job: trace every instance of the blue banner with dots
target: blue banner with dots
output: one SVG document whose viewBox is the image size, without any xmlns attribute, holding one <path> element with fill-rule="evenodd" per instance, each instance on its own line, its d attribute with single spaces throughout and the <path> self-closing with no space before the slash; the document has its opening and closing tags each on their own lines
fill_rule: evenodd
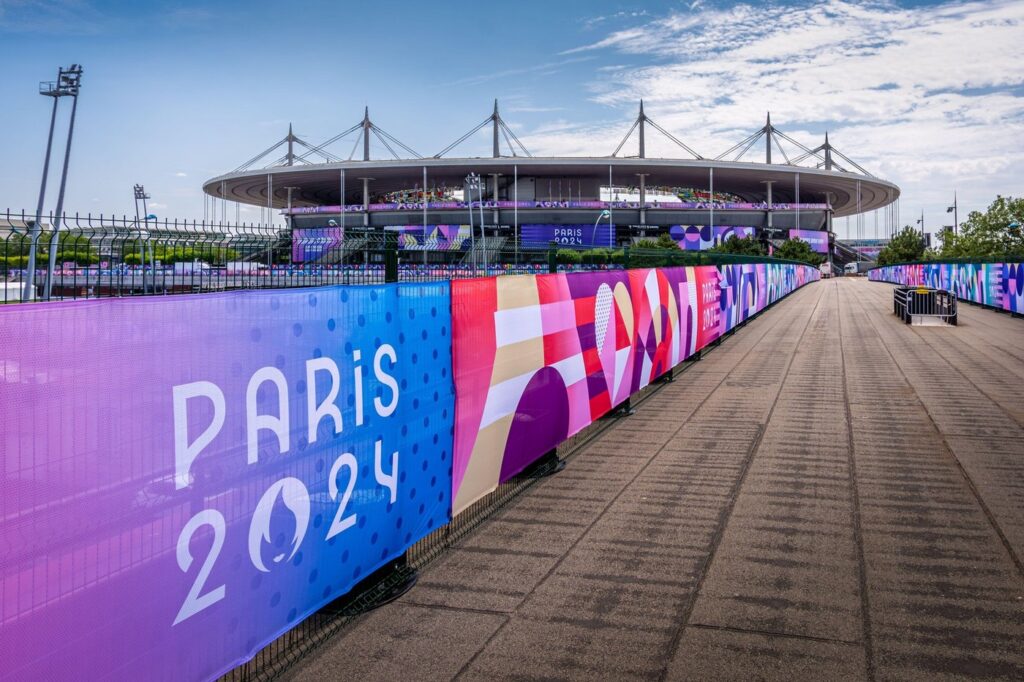
<svg viewBox="0 0 1024 682">
<path fill-rule="evenodd" d="M 256 391 L 256 412 L 272 418 L 257 432 L 257 464 L 247 466 L 246 477 L 261 480 L 240 511 L 241 530 L 234 534 L 245 575 L 231 580 L 238 586 L 226 610 L 235 614 L 226 624 L 240 661 L 326 603 L 348 592 L 361 579 L 404 553 L 408 547 L 450 520 L 454 399 L 451 359 L 450 289 L 447 282 L 324 288 L 316 291 L 243 294 L 269 305 L 271 315 L 260 316 L 260 339 L 242 374 L 270 365 L 280 370 L 287 380 L 290 449 L 283 454 L 273 416 L 280 413 L 275 381 L 263 379 Z M 255 301 L 241 304 L 251 309 Z"/>
<path fill-rule="evenodd" d="M 3 615 L 0 630 L 5 671 L 27 679 L 59 676 L 71 659 L 98 676 L 146 680 L 215 679 L 388 562 L 450 519 L 454 406 L 451 354 L 450 288 L 447 282 L 435 282 L 87 301 L 47 306 L 12 306 L 1 327 L 9 374 L 2 400 L 0 450 L 8 455 L 7 487 L 0 486 L 15 523 L 1 528 Z"/>
</svg>

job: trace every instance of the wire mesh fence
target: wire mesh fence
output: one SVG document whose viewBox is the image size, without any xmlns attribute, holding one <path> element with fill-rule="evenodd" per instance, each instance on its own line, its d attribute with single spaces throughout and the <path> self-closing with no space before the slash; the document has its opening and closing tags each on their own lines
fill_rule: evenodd
<svg viewBox="0 0 1024 682">
<path fill-rule="evenodd" d="M 56 221 L 52 215 L 41 220 L 37 230 L 32 215 L 8 212 L 0 215 L 0 303 L 214 292 L 238 289 L 306 287 L 340 284 L 359 284 L 405 281 L 433 281 L 510 274 L 527 274 L 758 262 L 765 258 L 667 248 L 649 248 L 650 241 L 638 246 L 622 240 L 616 247 L 597 248 L 558 244 L 528 244 L 518 241 L 511 230 L 494 227 L 487 236 L 448 240 L 404 240 L 402 234 L 384 229 L 292 230 L 279 226 L 66 215 Z"/>
</svg>

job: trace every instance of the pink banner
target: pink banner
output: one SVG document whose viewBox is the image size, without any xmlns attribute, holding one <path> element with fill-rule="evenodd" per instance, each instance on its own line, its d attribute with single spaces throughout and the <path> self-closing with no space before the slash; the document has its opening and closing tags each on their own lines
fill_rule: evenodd
<svg viewBox="0 0 1024 682">
<path fill-rule="evenodd" d="M 453 512 L 458 513 L 685 359 L 750 316 L 820 275 L 814 267 L 788 264 L 749 264 L 503 277 L 452 282 L 453 367 L 456 389 L 456 420 L 453 480 Z"/>
</svg>

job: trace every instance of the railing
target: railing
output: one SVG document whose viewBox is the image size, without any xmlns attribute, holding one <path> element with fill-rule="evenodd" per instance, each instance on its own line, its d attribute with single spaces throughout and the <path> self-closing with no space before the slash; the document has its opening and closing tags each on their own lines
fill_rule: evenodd
<svg viewBox="0 0 1024 682">
<path fill-rule="evenodd" d="M 957 299 L 948 292 L 927 287 L 913 286 L 896 286 L 894 290 L 894 313 L 908 325 L 913 324 L 923 325 L 935 323 L 957 325 Z"/>
</svg>

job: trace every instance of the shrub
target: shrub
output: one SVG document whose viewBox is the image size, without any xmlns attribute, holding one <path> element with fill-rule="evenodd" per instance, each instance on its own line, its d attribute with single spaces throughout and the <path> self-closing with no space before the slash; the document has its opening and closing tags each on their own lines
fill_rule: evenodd
<svg viewBox="0 0 1024 682">
<path fill-rule="evenodd" d="M 565 264 L 580 264 L 583 260 L 582 254 L 576 250 L 568 249 L 559 249 L 556 253 L 556 258 L 557 262 Z"/>
</svg>

